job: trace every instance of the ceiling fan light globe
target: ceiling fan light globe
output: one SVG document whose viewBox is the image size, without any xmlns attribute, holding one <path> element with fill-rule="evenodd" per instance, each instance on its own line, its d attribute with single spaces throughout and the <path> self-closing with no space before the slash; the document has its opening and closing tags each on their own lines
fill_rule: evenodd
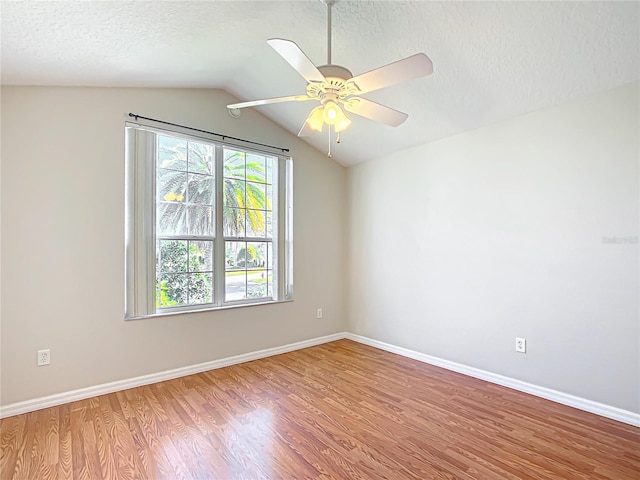
<svg viewBox="0 0 640 480">
<path fill-rule="evenodd" d="M 306 123 L 312 130 L 317 131 L 322 131 L 324 123 L 324 117 L 323 106 L 319 106 L 314 108 L 308 117 Z"/>
<path fill-rule="evenodd" d="M 324 122 L 330 125 L 334 125 L 337 122 L 341 115 L 344 116 L 344 114 L 339 106 L 335 102 L 331 101 L 328 101 L 324 104 L 323 113 Z"/>
<path fill-rule="evenodd" d="M 325 122 L 329 125 L 333 125 L 336 132 L 339 132 L 347 128 L 351 124 L 351 120 L 346 116 L 340 106 L 336 102 L 329 100 L 324 105 L 323 117 Z"/>
<path fill-rule="evenodd" d="M 340 132 L 344 130 L 350 126 L 352 122 L 351 121 L 346 115 L 342 114 L 342 117 L 334 124 L 334 128 L 336 132 Z"/>
</svg>

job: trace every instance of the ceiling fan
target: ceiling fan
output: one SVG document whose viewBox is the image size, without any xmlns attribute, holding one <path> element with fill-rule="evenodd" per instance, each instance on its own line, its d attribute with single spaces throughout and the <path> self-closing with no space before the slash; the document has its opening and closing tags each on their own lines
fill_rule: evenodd
<svg viewBox="0 0 640 480">
<path fill-rule="evenodd" d="M 294 41 L 277 38 L 270 39 L 266 42 L 307 81 L 306 94 L 281 97 L 230 104 L 226 107 L 232 112 L 236 109 L 292 101 L 319 101 L 320 105 L 312 110 L 297 136 L 307 136 L 317 131 L 322 131 L 325 123 L 334 128 L 338 134 L 350 125 L 351 121 L 342 110 L 394 127 L 399 126 L 408 118 L 407 114 L 364 98 L 360 95 L 420 77 L 430 75 L 433 71 L 433 65 L 428 56 L 422 52 L 354 77 L 346 67 L 331 64 L 331 9 L 336 0 L 323 0 L 327 7 L 327 38 L 328 59 L 326 65 L 316 67 Z"/>
</svg>

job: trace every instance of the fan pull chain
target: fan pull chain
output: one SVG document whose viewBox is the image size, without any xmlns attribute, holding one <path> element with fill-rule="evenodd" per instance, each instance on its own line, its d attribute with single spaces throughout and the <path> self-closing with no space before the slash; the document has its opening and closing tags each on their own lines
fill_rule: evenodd
<svg viewBox="0 0 640 480">
<path fill-rule="evenodd" d="M 327 153 L 328 158 L 332 158 L 331 149 L 331 125 L 328 125 L 329 129 L 329 140 L 328 155 Z"/>
<path fill-rule="evenodd" d="M 337 132 L 337 136 L 336 143 L 339 144 L 340 144 L 341 140 L 340 139 L 340 132 Z"/>
</svg>

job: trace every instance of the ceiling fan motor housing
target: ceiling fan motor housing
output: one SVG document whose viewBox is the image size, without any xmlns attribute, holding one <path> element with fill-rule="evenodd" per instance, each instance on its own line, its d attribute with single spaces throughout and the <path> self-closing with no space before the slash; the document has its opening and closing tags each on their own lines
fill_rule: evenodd
<svg viewBox="0 0 640 480">
<path fill-rule="evenodd" d="M 347 68 L 337 65 L 326 65 L 317 67 L 320 72 L 328 79 L 332 77 L 343 80 L 347 80 L 353 77 L 353 74 Z"/>
<path fill-rule="evenodd" d="M 348 96 L 358 92 L 354 85 L 347 81 L 353 77 L 352 73 L 344 67 L 336 65 L 324 65 L 317 68 L 325 78 L 325 82 L 310 82 L 307 87 L 307 93 L 310 97 L 319 99 L 323 103 L 328 100 L 336 101 L 343 100 Z"/>
</svg>

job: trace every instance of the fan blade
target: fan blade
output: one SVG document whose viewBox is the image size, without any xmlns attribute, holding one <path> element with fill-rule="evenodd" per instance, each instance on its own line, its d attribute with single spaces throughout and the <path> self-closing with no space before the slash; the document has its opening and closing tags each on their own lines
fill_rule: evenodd
<svg viewBox="0 0 640 480">
<path fill-rule="evenodd" d="M 346 83 L 356 85 L 359 95 L 383 88 L 420 77 L 430 75 L 433 71 L 433 65 L 428 56 L 423 53 L 419 53 L 406 58 L 349 79 Z"/>
<path fill-rule="evenodd" d="M 296 95 L 292 96 L 280 97 L 258 100 L 245 102 L 227 105 L 227 108 L 231 109 L 235 109 L 258 106 L 263 105 L 275 103 L 287 102 L 292 101 L 303 101 L 312 100 L 314 99 L 306 95 Z"/>
<path fill-rule="evenodd" d="M 393 127 L 397 127 L 401 124 L 408 118 L 408 114 L 396 110 L 363 98 L 353 97 L 344 103 L 345 110 L 370 119 Z"/>
<path fill-rule="evenodd" d="M 324 82 L 325 78 L 317 68 L 303 52 L 295 42 L 289 40 L 274 38 L 266 42 L 273 48 L 308 82 Z"/>
</svg>

